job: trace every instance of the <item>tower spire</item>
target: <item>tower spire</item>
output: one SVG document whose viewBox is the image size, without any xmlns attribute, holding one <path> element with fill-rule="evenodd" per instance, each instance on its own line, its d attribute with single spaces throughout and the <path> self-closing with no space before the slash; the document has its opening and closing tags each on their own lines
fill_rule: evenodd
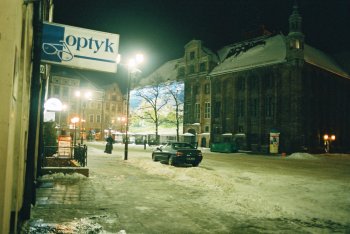
<svg viewBox="0 0 350 234">
<path fill-rule="evenodd" d="M 293 9 L 292 13 L 289 18 L 289 34 L 297 32 L 301 33 L 302 31 L 302 18 L 299 13 L 298 8 L 297 1 L 295 0 L 294 2 Z"/>
</svg>

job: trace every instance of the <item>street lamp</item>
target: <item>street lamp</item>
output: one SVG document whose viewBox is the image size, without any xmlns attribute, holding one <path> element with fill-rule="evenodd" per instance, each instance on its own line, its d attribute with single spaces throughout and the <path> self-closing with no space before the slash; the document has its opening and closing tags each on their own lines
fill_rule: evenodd
<svg viewBox="0 0 350 234">
<path fill-rule="evenodd" d="M 330 151 L 330 146 L 332 141 L 335 141 L 336 137 L 335 135 L 328 136 L 330 135 L 326 134 L 323 136 L 325 148 L 326 153 L 329 153 Z"/>
<path fill-rule="evenodd" d="M 126 109 L 127 107 L 126 114 L 126 119 L 125 138 L 125 143 L 124 156 L 124 160 L 127 160 L 128 158 L 128 141 L 129 119 L 129 114 L 130 92 L 130 82 L 132 74 L 138 72 L 137 65 L 143 62 L 144 58 L 142 54 L 137 54 L 135 57 L 135 58 L 129 60 L 128 65 L 128 71 L 127 90 L 127 98 Z"/>
<path fill-rule="evenodd" d="M 82 100 L 81 98 L 82 94 L 80 90 L 77 90 L 75 93 L 75 95 L 78 99 L 79 97 L 79 115 L 80 113 L 81 105 L 83 101 L 86 100 L 91 100 L 92 94 L 92 92 L 88 90 L 85 90 L 83 94 L 83 96 L 84 100 Z M 86 103 L 83 103 L 83 107 L 82 112 L 80 126 L 81 129 L 80 130 L 81 135 L 80 136 L 81 144 L 83 144 L 83 140 L 85 131 L 84 128 L 85 116 L 85 107 Z"/>
<path fill-rule="evenodd" d="M 76 144 L 76 123 L 78 123 L 80 119 L 77 117 L 73 117 L 71 120 L 72 124 L 73 122 L 74 130 L 74 147 Z"/>
</svg>

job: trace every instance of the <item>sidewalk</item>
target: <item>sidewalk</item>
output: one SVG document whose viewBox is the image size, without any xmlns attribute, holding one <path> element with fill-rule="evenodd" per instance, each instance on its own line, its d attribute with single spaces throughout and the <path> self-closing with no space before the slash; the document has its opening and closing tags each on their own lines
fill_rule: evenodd
<svg viewBox="0 0 350 234">
<path fill-rule="evenodd" d="M 58 174 L 44 176 L 41 180 L 42 184 L 37 190 L 37 204 L 32 209 L 32 216 L 22 233 L 204 233 L 208 231 L 198 226 L 196 217 L 200 216 L 199 209 L 195 210 L 193 217 L 188 217 L 186 209 L 193 206 L 191 199 L 187 200 L 176 201 L 177 196 L 183 198 L 196 192 L 177 185 L 161 177 L 152 176 L 133 166 L 127 161 L 123 160 L 124 154 L 123 145 L 115 145 L 112 155 L 103 153 L 104 143 L 92 143 L 88 148 L 88 165 L 90 172 L 90 177 L 85 177 L 79 174 L 68 175 Z M 135 158 L 139 154 L 150 158 L 152 148 L 148 147 L 146 151 L 137 146 L 130 146 L 129 158 Z"/>
</svg>

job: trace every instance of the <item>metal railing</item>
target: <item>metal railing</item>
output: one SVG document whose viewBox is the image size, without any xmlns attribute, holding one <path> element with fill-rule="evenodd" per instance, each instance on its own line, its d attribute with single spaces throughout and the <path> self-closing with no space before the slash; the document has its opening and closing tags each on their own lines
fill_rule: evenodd
<svg viewBox="0 0 350 234">
<path fill-rule="evenodd" d="M 79 164 L 79 165 L 83 167 L 87 166 L 87 146 L 78 144 L 79 145 L 73 146 L 67 146 L 63 147 L 53 146 L 44 146 L 44 152 L 43 156 L 46 157 L 53 157 L 65 159 L 68 158 L 76 160 Z"/>
</svg>

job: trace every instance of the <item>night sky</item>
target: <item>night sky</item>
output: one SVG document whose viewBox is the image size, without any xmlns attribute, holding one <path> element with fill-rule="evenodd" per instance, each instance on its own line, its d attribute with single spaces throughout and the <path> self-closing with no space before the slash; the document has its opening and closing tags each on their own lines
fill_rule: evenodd
<svg viewBox="0 0 350 234">
<path fill-rule="evenodd" d="M 184 45 L 192 39 L 202 40 L 205 46 L 215 51 L 226 45 L 242 40 L 242 34 L 263 25 L 271 32 L 277 32 L 288 33 L 288 18 L 292 11 L 292 7 L 295 0 L 180 0 L 174 1 L 164 0 L 54 0 L 55 7 L 54 12 L 54 22 L 79 27 L 112 33 L 120 34 L 120 44 L 119 51 L 123 58 L 140 51 L 144 53 L 147 61 L 143 68 L 146 73 L 150 72 L 168 60 L 183 57 Z M 350 52 L 350 0 L 298 0 L 299 12 L 303 18 L 303 27 L 306 43 L 330 54 L 335 54 L 346 51 Z"/>
</svg>

